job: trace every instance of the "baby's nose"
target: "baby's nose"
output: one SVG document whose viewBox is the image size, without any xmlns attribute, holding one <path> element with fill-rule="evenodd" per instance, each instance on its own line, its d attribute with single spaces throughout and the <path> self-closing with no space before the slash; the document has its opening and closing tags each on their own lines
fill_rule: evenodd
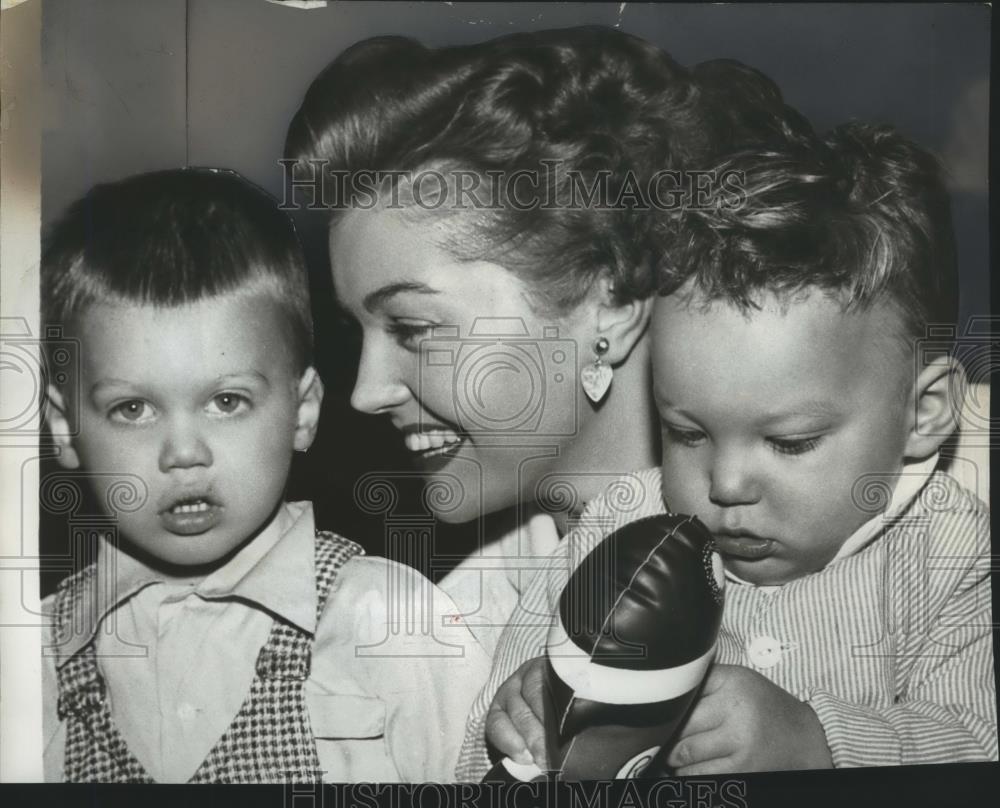
<svg viewBox="0 0 1000 808">
<path fill-rule="evenodd" d="M 711 475 L 709 497 L 713 504 L 725 506 L 752 504 L 760 500 L 759 488 L 754 471 L 745 459 L 734 453 L 718 458 L 712 469 Z"/>
</svg>

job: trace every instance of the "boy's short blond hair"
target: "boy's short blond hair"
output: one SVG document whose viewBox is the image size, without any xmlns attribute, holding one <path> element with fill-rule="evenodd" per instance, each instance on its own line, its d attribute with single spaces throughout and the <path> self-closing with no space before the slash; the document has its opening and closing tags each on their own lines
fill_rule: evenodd
<svg viewBox="0 0 1000 808">
<path fill-rule="evenodd" d="M 95 303 L 129 303 L 167 307 L 179 306 L 243 289 L 259 290 L 273 297 L 286 311 L 293 354 L 303 370 L 312 363 L 313 341 L 311 311 L 305 261 L 292 223 L 275 199 L 231 170 L 186 168 L 149 173 L 98 186 L 72 205 L 50 230 L 41 262 L 43 317 L 46 324 L 65 325 Z"/>
</svg>

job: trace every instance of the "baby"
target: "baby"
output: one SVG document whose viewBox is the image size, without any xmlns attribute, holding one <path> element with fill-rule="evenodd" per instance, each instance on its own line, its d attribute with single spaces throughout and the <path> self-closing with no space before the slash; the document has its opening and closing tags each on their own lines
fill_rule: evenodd
<svg viewBox="0 0 1000 808">
<path fill-rule="evenodd" d="M 65 469 L 85 471 L 117 528 L 100 539 L 96 561 L 65 581 L 43 604 L 52 624 L 43 662 L 46 778 L 71 781 L 264 782 L 328 779 L 342 781 L 452 780 L 464 718 L 486 672 L 487 660 L 464 626 L 433 621 L 434 635 L 419 632 L 424 598 L 438 615 L 457 609 L 412 569 L 364 555 L 358 544 L 314 528 L 311 503 L 282 501 L 294 451 L 307 451 L 316 433 L 324 387 L 312 365 L 312 324 L 304 263 L 292 224 L 270 196 L 228 171 L 184 169 L 143 175 L 93 189 L 52 230 L 42 264 L 45 319 L 80 344 L 80 371 L 48 391 L 47 419 Z M 125 484 L 135 492 L 131 499 L 113 496 Z M 402 596 L 422 598 L 419 604 L 397 602 Z"/>
<path fill-rule="evenodd" d="M 740 193 L 724 188 L 706 209 L 685 212 L 652 320 L 654 396 L 662 425 L 662 467 L 637 474 L 630 482 L 646 494 L 644 507 L 617 515 L 609 502 L 603 513 L 613 526 L 666 509 L 699 516 L 712 533 L 728 577 L 725 612 L 714 663 L 686 723 L 667 752 L 667 764 L 679 775 L 759 770 L 997 760 L 997 732 L 992 640 L 988 507 L 939 468 L 939 448 L 955 429 L 961 367 L 950 349 L 924 350 L 927 326 L 956 320 L 957 282 L 948 200 L 935 160 L 889 128 L 850 124 L 834 131 L 824 140 L 737 155 L 720 168 L 742 178 Z M 544 764 L 539 697 L 541 665 L 532 659 L 501 686 L 487 721 L 489 740 L 517 761 Z M 524 613 L 497 650 L 508 672 L 543 648 L 546 628 Z M 566 574 L 536 577 L 554 604 Z M 569 552 L 578 560 L 594 545 L 579 541 Z"/>
</svg>

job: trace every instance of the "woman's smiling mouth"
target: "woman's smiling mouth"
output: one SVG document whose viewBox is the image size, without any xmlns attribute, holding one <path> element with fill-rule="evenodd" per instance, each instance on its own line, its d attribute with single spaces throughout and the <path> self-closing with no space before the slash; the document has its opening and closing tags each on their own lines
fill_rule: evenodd
<svg viewBox="0 0 1000 808">
<path fill-rule="evenodd" d="M 422 459 L 455 452 L 466 439 L 450 429 L 430 429 L 421 431 L 407 430 L 404 434 L 404 442 L 407 448 L 412 452 L 419 454 Z"/>
</svg>

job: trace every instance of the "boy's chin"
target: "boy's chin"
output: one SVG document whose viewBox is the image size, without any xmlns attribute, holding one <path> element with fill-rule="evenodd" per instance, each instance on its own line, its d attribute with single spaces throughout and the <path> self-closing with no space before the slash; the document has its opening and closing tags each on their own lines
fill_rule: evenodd
<svg viewBox="0 0 1000 808">
<path fill-rule="evenodd" d="M 152 549 L 137 545 L 123 538 L 120 545 L 120 549 L 147 566 L 168 577 L 175 578 L 190 578 L 203 577 L 223 566 L 236 555 L 249 540 L 221 547 L 214 543 L 210 546 L 201 536 L 171 538 L 169 542 L 164 542 Z M 169 547 L 163 545 L 176 543 L 190 544 L 189 546 Z"/>
<path fill-rule="evenodd" d="M 790 570 L 784 569 L 771 558 L 750 561 L 723 557 L 723 562 L 726 572 L 744 582 L 758 586 L 778 586 L 802 576 Z"/>
<path fill-rule="evenodd" d="M 819 561 L 812 559 L 813 567 L 806 567 L 804 559 L 796 559 L 796 563 L 791 563 L 786 559 L 773 556 L 757 560 L 734 559 L 723 556 L 723 562 L 726 572 L 746 583 L 758 586 L 781 586 L 823 570 L 832 562 L 833 557 Z"/>
</svg>

